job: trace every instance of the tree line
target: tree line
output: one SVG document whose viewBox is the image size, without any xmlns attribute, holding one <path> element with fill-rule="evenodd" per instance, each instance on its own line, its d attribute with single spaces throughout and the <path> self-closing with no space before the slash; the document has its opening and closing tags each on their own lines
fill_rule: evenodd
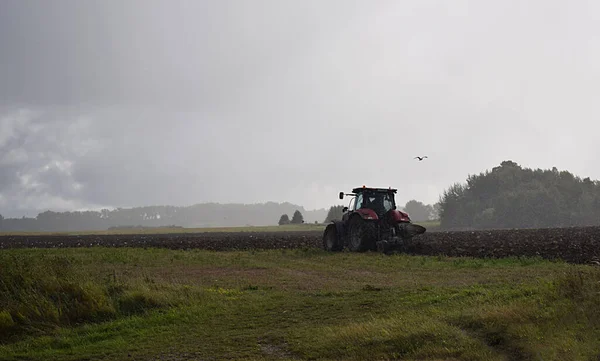
<svg viewBox="0 0 600 361">
<path fill-rule="evenodd" d="M 551 169 L 536 169 L 524 168 L 509 159 L 493 169 L 474 175 L 469 175 L 465 183 L 455 183 L 445 190 L 440 197 L 439 205 L 441 227 L 449 229 L 516 228 L 536 228 L 578 226 L 598 225 L 600 221 L 600 182 L 592 180 L 588 177 L 582 179 L 567 171 L 559 171 L 555 166 Z"/>
<path fill-rule="evenodd" d="M 49 210 L 40 213 L 35 217 L 5 218 L 0 215 L 0 231 L 50 231 L 54 232 L 73 231 L 104 230 L 112 228 L 135 227 L 158 227 L 173 226 L 196 228 L 194 227 L 241 226 L 252 225 L 256 226 L 269 225 L 274 225 L 278 217 L 283 213 L 291 214 L 296 210 L 303 213 L 303 217 L 310 221 L 321 221 L 327 213 L 326 209 L 321 210 L 309 211 L 300 206 L 286 202 L 282 203 L 268 202 L 260 204 L 228 204 L 206 203 L 189 206 L 154 206 L 129 208 L 105 209 L 98 211 L 55 212 Z"/>
</svg>

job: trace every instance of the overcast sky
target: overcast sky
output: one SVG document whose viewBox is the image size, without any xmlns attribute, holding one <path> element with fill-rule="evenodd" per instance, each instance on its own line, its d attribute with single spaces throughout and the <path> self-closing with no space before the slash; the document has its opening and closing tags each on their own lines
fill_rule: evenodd
<svg viewBox="0 0 600 361">
<path fill-rule="evenodd" d="M 35 215 L 38 210 L 62 210 L 166 204 L 183 205 L 206 202 L 238 202 L 291 201 L 312 210 L 340 203 L 336 192 L 362 185 L 400 188 L 397 199 L 401 205 L 411 198 L 434 204 L 445 188 L 509 159 L 527 167 L 565 169 L 583 177 L 600 178 L 599 114 L 600 78 L 600 2 L 589 1 L 531 0 L 527 1 L 325 0 L 154 1 L 4 0 L 0 1 L 0 213 L 6 216 Z M 428 154 L 428 160 L 418 163 L 413 156 Z"/>
</svg>

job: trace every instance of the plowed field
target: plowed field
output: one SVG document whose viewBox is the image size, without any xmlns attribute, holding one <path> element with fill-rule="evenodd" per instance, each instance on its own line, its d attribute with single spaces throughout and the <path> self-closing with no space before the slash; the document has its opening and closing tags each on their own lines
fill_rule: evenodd
<svg viewBox="0 0 600 361">
<path fill-rule="evenodd" d="M 414 254 L 483 257 L 538 256 L 549 259 L 559 258 L 571 263 L 588 263 L 600 261 L 600 227 L 575 227 L 569 228 L 537 229 L 431 232 L 415 237 L 408 252 Z M 285 232 L 195 233 L 143 235 L 98 235 L 64 236 L 41 235 L 29 236 L 0 236 L 0 249 L 11 248 L 31 248 L 90 247 L 96 246 L 115 247 L 161 247 L 173 249 L 188 249 L 197 248 L 211 250 L 234 250 L 304 248 L 321 247 L 321 231 L 293 231 Z"/>
</svg>

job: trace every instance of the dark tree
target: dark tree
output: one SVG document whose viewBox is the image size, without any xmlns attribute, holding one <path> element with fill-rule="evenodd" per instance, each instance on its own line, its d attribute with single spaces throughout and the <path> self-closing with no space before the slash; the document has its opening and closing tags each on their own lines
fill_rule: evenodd
<svg viewBox="0 0 600 361">
<path fill-rule="evenodd" d="M 341 220 L 343 214 L 343 210 L 342 212 L 344 206 L 341 205 L 331 206 L 324 222 L 328 223 L 335 220 Z"/>
<path fill-rule="evenodd" d="M 293 215 L 292 218 L 291 223 L 294 224 L 300 224 L 304 223 L 303 215 L 301 214 L 299 210 L 296 210 Z"/>
<path fill-rule="evenodd" d="M 282 214 L 280 218 L 278 224 L 281 225 L 286 225 L 290 223 L 290 220 L 288 215 L 286 214 Z"/>
<path fill-rule="evenodd" d="M 499 166 L 478 175 L 469 175 L 465 184 L 454 184 L 440 196 L 439 211 L 442 228 L 520 228 L 598 225 L 600 221 L 600 183 L 587 178 L 581 179 L 566 171 L 560 171 L 555 167 L 545 170 L 524 168 L 511 161 L 504 161 Z"/>
<path fill-rule="evenodd" d="M 432 219 L 437 220 L 440 218 L 440 211 L 441 207 L 439 202 L 437 203 L 436 203 L 432 206 L 433 210 L 432 215 Z"/>
<path fill-rule="evenodd" d="M 409 200 L 406 204 L 404 208 L 409 215 L 411 219 L 416 222 L 420 222 L 427 221 L 433 219 L 433 215 L 434 211 L 433 206 L 429 205 L 425 205 L 425 204 L 419 201 L 413 200 Z"/>
</svg>

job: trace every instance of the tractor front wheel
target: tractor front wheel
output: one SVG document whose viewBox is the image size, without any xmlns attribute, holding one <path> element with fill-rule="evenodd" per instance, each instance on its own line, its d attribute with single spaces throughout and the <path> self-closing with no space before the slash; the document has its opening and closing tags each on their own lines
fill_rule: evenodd
<svg viewBox="0 0 600 361">
<path fill-rule="evenodd" d="M 373 222 L 366 221 L 359 216 L 355 216 L 350 220 L 348 236 L 348 250 L 355 252 L 364 252 L 374 247 L 375 243 L 376 230 Z"/>
</svg>

